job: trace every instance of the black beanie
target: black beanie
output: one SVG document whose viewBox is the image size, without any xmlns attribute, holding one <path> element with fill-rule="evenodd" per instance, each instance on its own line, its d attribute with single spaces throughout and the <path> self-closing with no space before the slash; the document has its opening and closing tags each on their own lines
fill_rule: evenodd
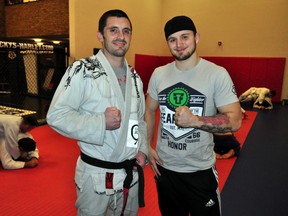
<svg viewBox="0 0 288 216">
<path fill-rule="evenodd" d="M 164 30 L 166 39 L 167 40 L 170 35 L 176 32 L 184 30 L 191 30 L 195 33 L 197 33 L 196 27 L 195 26 L 193 22 L 189 17 L 183 16 L 176 16 L 168 21 L 165 26 Z"/>
</svg>

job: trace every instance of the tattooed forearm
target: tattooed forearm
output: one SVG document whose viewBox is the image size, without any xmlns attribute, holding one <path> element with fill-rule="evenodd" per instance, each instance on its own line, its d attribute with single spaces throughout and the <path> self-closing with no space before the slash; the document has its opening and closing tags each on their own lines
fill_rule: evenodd
<svg viewBox="0 0 288 216">
<path fill-rule="evenodd" d="M 230 132 L 232 131 L 232 127 L 228 127 L 222 128 L 224 127 L 214 126 L 204 125 L 200 127 L 199 128 L 199 129 L 212 133 L 221 133 Z"/>
<path fill-rule="evenodd" d="M 203 122 L 203 125 L 198 128 L 200 129 L 208 132 L 215 133 L 220 133 L 232 131 L 232 127 L 229 124 L 229 118 L 227 115 L 223 114 L 212 117 L 199 116 L 199 121 Z"/>
</svg>

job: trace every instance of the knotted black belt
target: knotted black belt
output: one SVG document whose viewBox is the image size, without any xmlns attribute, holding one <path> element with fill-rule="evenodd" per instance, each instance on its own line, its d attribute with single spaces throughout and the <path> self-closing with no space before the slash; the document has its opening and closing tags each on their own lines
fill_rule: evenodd
<svg viewBox="0 0 288 216">
<path fill-rule="evenodd" d="M 126 173 L 127 174 L 123 184 L 124 201 L 123 202 L 122 212 L 121 216 L 123 214 L 126 206 L 129 188 L 133 179 L 133 167 L 137 168 L 139 178 L 138 183 L 139 190 L 138 195 L 138 199 L 139 207 L 143 207 L 145 206 L 144 197 L 144 176 L 142 167 L 137 163 L 136 158 L 130 160 L 126 160 L 122 162 L 116 163 L 118 162 L 110 162 L 97 159 L 89 156 L 81 152 L 81 159 L 86 163 L 97 167 L 109 169 L 125 169 Z"/>
</svg>

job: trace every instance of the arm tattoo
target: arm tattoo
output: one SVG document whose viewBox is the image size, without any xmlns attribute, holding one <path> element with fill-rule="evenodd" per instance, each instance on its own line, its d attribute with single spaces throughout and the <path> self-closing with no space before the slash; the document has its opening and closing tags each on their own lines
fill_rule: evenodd
<svg viewBox="0 0 288 216">
<path fill-rule="evenodd" d="M 212 133 L 219 133 L 232 131 L 232 127 L 230 126 L 229 125 L 229 117 L 225 114 L 221 114 L 223 115 L 218 115 L 214 117 L 206 117 L 201 116 L 200 115 L 199 120 L 203 122 L 203 124 L 199 129 Z"/>
</svg>

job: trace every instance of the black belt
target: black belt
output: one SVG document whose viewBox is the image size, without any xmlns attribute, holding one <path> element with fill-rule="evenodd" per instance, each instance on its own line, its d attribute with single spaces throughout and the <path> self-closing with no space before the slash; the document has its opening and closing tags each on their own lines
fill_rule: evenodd
<svg viewBox="0 0 288 216">
<path fill-rule="evenodd" d="M 137 167 L 138 174 L 139 178 L 138 187 L 139 187 L 138 198 L 139 207 L 143 207 L 145 206 L 144 197 L 144 176 L 142 167 L 138 164 L 135 158 L 130 160 L 126 160 L 122 162 L 116 163 L 118 162 L 110 162 L 97 159 L 89 156 L 81 152 L 81 159 L 86 163 L 97 167 L 109 169 L 125 169 L 126 173 L 127 174 L 123 184 L 123 191 L 125 196 L 125 191 L 127 194 L 126 198 L 124 195 L 123 211 L 124 213 L 124 211 L 126 204 L 128 193 L 131 183 L 133 179 L 133 167 Z"/>
</svg>

